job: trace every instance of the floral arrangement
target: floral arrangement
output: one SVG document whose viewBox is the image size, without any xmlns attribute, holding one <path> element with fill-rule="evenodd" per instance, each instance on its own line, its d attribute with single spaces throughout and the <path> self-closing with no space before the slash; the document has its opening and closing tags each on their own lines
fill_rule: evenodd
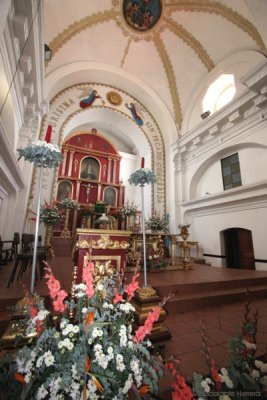
<svg viewBox="0 0 267 400">
<path fill-rule="evenodd" d="M 152 184 L 156 182 L 156 177 L 152 170 L 141 168 L 132 173 L 128 181 L 129 181 L 130 184 L 134 186 L 143 186 L 146 184 Z"/>
<path fill-rule="evenodd" d="M 59 204 L 60 209 L 61 208 L 70 209 L 79 209 L 80 207 L 79 203 L 76 201 L 69 198 L 67 198 L 63 199 Z"/>
<path fill-rule="evenodd" d="M 83 217 L 88 217 L 94 213 L 92 206 L 84 206 L 80 208 L 80 215 Z"/>
<path fill-rule="evenodd" d="M 179 224 L 178 227 L 178 229 L 182 230 L 185 229 L 189 228 L 191 224 Z"/>
<path fill-rule="evenodd" d="M 161 305 L 157 306 L 149 313 L 144 325 L 139 327 L 133 334 L 132 326 L 134 307 L 129 303 L 139 286 L 137 279 L 140 273 L 135 273 L 130 283 L 123 286 L 116 272 L 110 277 L 106 276 L 95 284 L 94 277 L 94 263 L 90 262 L 83 268 L 82 283 L 73 286 L 73 298 L 68 300 L 67 293 L 62 289 L 59 282 L 54 276 L 50 268 L 46 266 L 46 276 L 47 282 L 58 323 L 49 325 L 49 313 L 42 302 L 36 303 L 32 301 L 29 309 L 30 315 L 28 330 L 37 334 L 36 342 L 30 347 L 26 346 L 20 350 L 16 358 L 16 379 L 23 384 L 21 399 L 62 399 L 84 400 L 88 399 L 119 400 L 126 399 L 130 390 L 139 399 L 146 393 L 158 393 L 158 380 L 162 373 L 162 365 L 158 358 L 153 356 L 150 351 L 151 345 L 150 341 L 144 338 L 151 332 L 154 322 L 160 318 Z"/>
<path fill-rule="evenodd" d="M 267 364 L 260 360 L 255 359 L 257 323 L 258 312 L 254 313 L 253 318 L 250 318 L 250 314 L 249 301 L 247 301 L 245 307 L 245 313 L 241 329 L 235 337 L 229 340 L 228 347 L 230 354 L 229 367 L 217 370 L 215 362 L 211 357 L 204 331 L 202 326 L 202 341 L 207 363 L 210 370 L 210 375 L 205 377 L 195 372 L 192 387 L 196 399 L 211 399 L 232 400 L 240 399 L 240 396 L 245 399 L 255 397 L 263 399 L 266 398 L 267 390 Z M 246 393 L 250 395 L 247 398 Z"/>
<path fill-rule="evenodd" d="M 40 140 L 36 140 L 29 144 L 24 148 L 18 148 L 19 158 L 24 157 L 28 161 L 36 164 L 43 165 L 49 168 L 57 167 L 62 160 L 62 155 L 60 150 L 58 146 L 54 144 L 48 143 L 45 141 Z"/>
<path fill-rule="evenodd" d="M 150 229 L 153 233 L 153 231 L 159 231 L 168 232 L 168 219 L 167 221 L 155 213 L 149 218 L 149 219 L 145 221 L 145 225 L 146 229 Z"/>
<path fill-rule="evenodd" d="M 60 223 L 62 220 L 62 215 L 58 207 L 57 207 L 55 202 L 51 204 L 49 204 L 46 202 L 41 206 L 40 213 L 40 220 L 44 222 L 45 224 L 49 224 L 54 225 Z"/>
<path fill-rule="evenodd" d="M 138 211 L 137 206 L 136 207 L 133 203 L 129 204 L 129 202 L 125 202 L 127 203 L 125 204 L 124 205 L 120 210 L 120 213 L 125 215 L 128 216 L 126 215 L 131 215 L 135 216 L 136 215 Z"/>
</svg>

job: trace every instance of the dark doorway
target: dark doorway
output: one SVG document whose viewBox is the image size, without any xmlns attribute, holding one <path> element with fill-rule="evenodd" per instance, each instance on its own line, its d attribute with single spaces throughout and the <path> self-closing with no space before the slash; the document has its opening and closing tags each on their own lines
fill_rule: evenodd
<svg viewBox="0 0 267 400">
<path fill-rule="evenodd" d="M 225 247 L 226 263 L 227 268 L 247 269 L 255 269 L 254 253 L 252 237 L 252 234 L 250 230 L 239 228 L 231 228 L 223 231 Z"/>
</svg>

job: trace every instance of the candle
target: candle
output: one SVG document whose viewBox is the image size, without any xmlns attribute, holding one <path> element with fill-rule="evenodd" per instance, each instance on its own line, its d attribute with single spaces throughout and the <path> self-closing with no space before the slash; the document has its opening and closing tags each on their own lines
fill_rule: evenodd
<svg viewBox="0 0 267 400">
<path fill-rule="evenodd" d="M 52 126 L 50 125 L 48 125 L 46 134 L 45 139 L 46 142 L 49 143 L 50 143 L 52 130 Z"/>
<path fill-rule="evenodd" d="M 141 168 L 144 168 L 145 164 L 145 160 L 143 156 L 141 159 Z"/>
</svg>

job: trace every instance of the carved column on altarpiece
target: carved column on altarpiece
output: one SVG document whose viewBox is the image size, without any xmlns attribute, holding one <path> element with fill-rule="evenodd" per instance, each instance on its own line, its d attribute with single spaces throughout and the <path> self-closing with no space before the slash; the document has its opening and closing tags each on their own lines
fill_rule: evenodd
<svg viewBox="0 0 267 400">
<path fill-rule="evenodd" d="M 101 185 L 99 182 L 98 186 L 97 197 L 97 201 L 103 200 L 101 198 Z"/>
<path fill-rule="evenodd" d="M 120 182 L 119 189 L 119 202 L 118 207 L 122 207 L 124 203 L 124 188 L 125 190 L 124 185 L 123 187 L 121 183 Z"/>
<path fill-rule="evenodd" d="M 113 160 L 113 166 L 112 181 L 114 183 L 116 183 L 116 174 L 117 164 L 117 160 Z"/>
<path fill-rule="evenodd" d="M 71 176 L 72 172 L 73 162 L 74 151 L 71 150 L 70 153 L 69 161 L 68 172 L 68 176 Z"/>
<path fill-rule="evenodd" d="M 66 168 L 68 156 L 68 149 L 64 149 L 64 155 L 63 159 L 62 172 L 61 174 L 64 176 L 66 175 Z"/>
<path fill-rule="evenodd" d="M 112 159 L 110 158 L 108 158 L 108 162 L 107 173 L 107 182 L 111 182 L 112 165 Z"/>
<path fill-rule="evenodd" d="M 77 180 L 76 183 L 76 190 L 75 199 L 78 203 L 79 200 L 80 192 L 81 181 Z"/>
</svg>

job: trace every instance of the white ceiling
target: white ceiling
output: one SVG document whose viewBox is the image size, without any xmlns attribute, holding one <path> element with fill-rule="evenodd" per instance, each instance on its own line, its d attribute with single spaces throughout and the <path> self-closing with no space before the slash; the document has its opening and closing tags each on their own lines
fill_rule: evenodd
<svg viewBox="0 0 267 400">
<path fill-rule="evenodd" d="M 127 92 L 147 107 L 156 120 L 162 131 L 168 131 L 167 143 L 171 143 L 188 129 L 201 121 L 199 106 L 195 114 L 196 103 L 200 101 L 209 82 L 224 71 L 233 71 L 238 79 L 266 56 L 267 30 L 264 23 L 267 16 L 267 2 L 263 0 L 223 0 L 219 1 L 199 0 L 163 0 L 163 11 L 160 19 L 153 29 L 143 33 L 136 32 L 127 25 L 122 14 L 123 0 L 45 0 L 43 4 L 44 10 L 44 41 L 49 45 L 53 52 L 52 60 L 46 64 L 46 91 L 50 100 L 60 91 L 74 84 L 92 82 L 111 85 Z M 76 127 L 94 127 L 106 133 L 118 143 L 118 150 L 132 152 L 137 145 L 123 134 L 110 117 L 103 121 L 93 117 L 88 123 Z"/>
</svg>

